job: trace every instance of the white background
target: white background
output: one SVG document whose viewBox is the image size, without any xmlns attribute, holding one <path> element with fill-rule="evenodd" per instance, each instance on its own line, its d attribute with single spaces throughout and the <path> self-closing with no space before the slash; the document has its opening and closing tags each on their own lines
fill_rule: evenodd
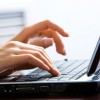
<svg viewBox="0 0 100 100">
<path fill-rule="evenodd" d="M 11 11 L 25 11 L 26 25 L 31 25 L 39 21 L 43 20 L 48 19 L 56 23 L 62 27 L 66 31 L 70 34 L 70 37 L 68 38 L 62 38 L 67 52 L 67 56 L 65 57 L 60 55 L 56 53 L 54 45 L 52 46 L 54 47 L 49 48 L 46 50 L 49 56 L 53 59 L 61 59 L 64 57 L 64 58 L 75 59 L 88 59 L 90 58 L 92 54 L 96 43 L 98 38 L 100 35 L 100 0 L 0 0 L 0 12 Z"/>
</svg>

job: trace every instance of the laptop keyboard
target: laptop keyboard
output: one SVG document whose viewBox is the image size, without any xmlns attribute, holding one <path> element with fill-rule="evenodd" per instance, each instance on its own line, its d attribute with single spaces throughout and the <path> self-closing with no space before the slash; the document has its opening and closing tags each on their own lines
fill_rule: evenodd
<svg viewBox="0 0 100 100">
<path fill-rule="evenodd" d="M 88 60 L 82 61 L 84 60 L 78 60 L 80 61 L 76 60 L 71 60 L 73 61 L 57 61 L 54 63 L 57 68 L 61 73 L 61 76 L 55 77 L 53 76 L 48 72 L 38 68 L 29 74 L 25 76 L 23 76 L 19 79 L 17 80 L 18 82 L 31 81 L 61 81 L 70 80 L 74 79 L 75 80 L 79 78 L 86 73 L 89 62 Z"/>
</svg>

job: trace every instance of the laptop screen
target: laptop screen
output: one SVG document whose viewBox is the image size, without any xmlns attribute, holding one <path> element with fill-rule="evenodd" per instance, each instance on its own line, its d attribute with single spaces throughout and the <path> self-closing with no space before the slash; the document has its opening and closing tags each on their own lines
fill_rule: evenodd
<svg viewBox="0 0 100 100">
<path fill-rule="evenodd" d="M 100 36 L 96 46 L 91 59 L 90 62 L 87 73 L 88 76 L 92 75 L 98 68 L 96 67 L 100 67 L 98 65 L 100 61 Z"/>
</svg>

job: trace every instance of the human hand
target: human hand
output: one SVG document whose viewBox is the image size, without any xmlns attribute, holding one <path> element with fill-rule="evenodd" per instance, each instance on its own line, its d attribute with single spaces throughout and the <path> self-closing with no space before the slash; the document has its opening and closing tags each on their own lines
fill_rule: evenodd
<svg viewBox="0 0 100 100">
<path fill-rule="evenodd" d="M 16 41 L 11 41 L 9 42 L 1 48 L 0 49 L 0 77 L 2 77 L 3 75 L 3 77 L 10 74 L 14 71 L 25 69 L 30 69 L 36 67 L 38 67 L 49 72 L 53 75 L 55 76 L 59 76 L 60 74 L 60 73 L 53 64 L 52 62 L 44 50 L 44 48 L 42 47 L 37 46 L 29 44 L 23 43 Z"/>
<path fill-rule="evenodd" d="M 19 41 L 25 43 L 29 43 L 35 45 L 41 46 L 45 48 L 46 48 L 52 45 L 54 41 L 54 44 L 55 42 L 57 52 L 63 55 L 67 54 L 66 53 L 64 47 L 64 45 L 59 35 L 59 34 L 65 37 L 68 37 L 68 33 L 64 32 L 64 30 L 60 27 L 57 25 L 53 23 L 48 20 L 46 20 L 35 24 L 32 26 L 24 28 L 20 33 L 13 38 L 12 37 L 12 41 Z M 31 38 L 32 40 L 31 42 L 29 41 Z"/>
</svg>

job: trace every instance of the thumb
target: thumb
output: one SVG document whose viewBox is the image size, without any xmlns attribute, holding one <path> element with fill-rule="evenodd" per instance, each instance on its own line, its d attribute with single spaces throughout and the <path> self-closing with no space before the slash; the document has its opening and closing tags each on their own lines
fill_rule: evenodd
<svg viewBox="0 0 100 100">
<path fill-rule="evenodd" d="M 30 44 L 37 45 L 35 46 L 40 46 L 44 48 L 46 48 L 52 45 L 53 43 L 53 39 L 51 38 L 38 38 L 40 39 L 36 39 L 30 42 Z"/>
</svg>

